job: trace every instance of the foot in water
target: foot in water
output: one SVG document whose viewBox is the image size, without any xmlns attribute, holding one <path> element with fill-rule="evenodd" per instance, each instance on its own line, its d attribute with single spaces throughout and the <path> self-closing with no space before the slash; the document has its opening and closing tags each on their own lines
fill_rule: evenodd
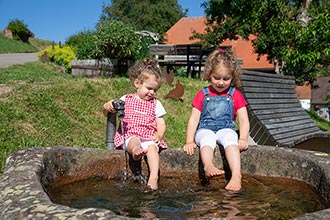
<svg viewBox="0 0 330 220">
<path fill-rule="evenodd" d="M 149 178 L 148 183 L 147 185 L 153 190 L 157 190 L 158 188 L 158 180 L 153 178 Z"/>
<path fill-rule="evenodd" d="M 237 192 L 241 190 L 241 177 L 236 177 L 232 176 L 232 177 L 228 183 L 225 188 L 226 190 L 235 191 Z"/>
<path fill-rule="evenodd" d="M 223 175 L 225 172 L 224 171 L 217 168 L 213 165 L 209 165 L 209 166 L 204 167 L 205 174 L 207 178 L 213 177 L 216 176 Z"/>
<path fill-rule="evenodd" d="M 131 153 L 134 155 L 132 155 L 134 160 L 136 160 L 136 161 L 141 159 L 143 155 L 144 156 L 147 152 L 148 151 L 141 148 L 139 148 L 135 150 Z"/>
</svg>

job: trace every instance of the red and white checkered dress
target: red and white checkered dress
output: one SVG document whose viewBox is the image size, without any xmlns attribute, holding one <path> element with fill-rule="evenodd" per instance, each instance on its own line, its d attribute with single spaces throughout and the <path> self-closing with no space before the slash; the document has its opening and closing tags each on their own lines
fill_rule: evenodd
<svg viewBox="0 0 330 220">
<path fill-rule="evenodd" d="M 123 137 L 121 125 L 119 127 L 115 135 L 114 139 L 114 143 L 116 148 L 121 148 L 125 140 L 133 135 L 141 139 L 139 140 L 151 140 L 156 133 L 157 129 L 155 112 L 156 108 L 156 98 L 149 100 L 144 100 L 140 99 L 133 94 L 128 94 L 125 98 L 125 115 L 122 121 L 123 128 L 124 132 L 124 139 Z M 162 139 L 158 147 L 163 148 L 167 148 L 167 145 Z"/>
</svg>

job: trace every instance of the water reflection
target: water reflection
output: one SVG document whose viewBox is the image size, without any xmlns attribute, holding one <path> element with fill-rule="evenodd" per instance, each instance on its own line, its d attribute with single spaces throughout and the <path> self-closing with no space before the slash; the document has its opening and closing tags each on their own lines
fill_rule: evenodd
<svg viewBox="0 0 330 220">
<path fill-rule="evenodd" d="M 158 191 L 151 191 L 136 180 L 129 179 L 125 181 L 120 178 L 109 180 L 92 179 L 78 182 L 66 185 L 53 189 L 48 192 L 51 199 L 54 203 L 61 204 L 76 208 L 84 208 L 93 207 L 109 209 L 119 215 L 130 217 L 134 217 L 148 219 L 197 219 L 219 219 L 223 218 L 232 219 L 290 219 L 308 212 L 318 211 L 327 208 L 320 201 L 317 193 L 308 184 L 298 181 L 285 178 L 265 177 L 244 175 L 242 181 L 243 189 L 237 193 L 227 191 L 223 189 L 226 184 L 224 177 L 217 177 L 212 179 L 210 186 L 201 186 L 196 173 L 185 173 L 171 173 L 171 175 L 161 177 Z"/>
</svg>

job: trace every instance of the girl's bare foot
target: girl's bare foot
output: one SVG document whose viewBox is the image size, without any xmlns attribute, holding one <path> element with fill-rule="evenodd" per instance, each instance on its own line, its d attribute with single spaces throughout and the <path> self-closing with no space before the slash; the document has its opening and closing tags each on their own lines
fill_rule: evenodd
<svg viewBox="0 0 330 220">
<path fill-rule="evenodd" d="M 141 159 L 143 155 L 145 155 L 147 152 L 148 151 L 141 148 L 138 148 L 136 149 L 132 152 L 133 156 L 132 154 L 134 160 L 136 160 L 136 161 Z"/>
<path fill-rule="evenodd" d="M 148 183 L 147 185 L 153 190 L 157 190 L 158 188 L 158 180 L 154 178 L 149 178 Z"/>
<path fill-rule="evenodd" d="M 222 175 L 225 173 L 224 171 L 217 168 L 213 165 L 208 165 L 210 166 L 205 166 L 204 169 L 206 177 L 210 177 Z"/>
<path fill-rule="evenodd" d="M 227 190 L 234 191 L 238 192 L 237 191 L 241 190 L 241 178 L 239 177 L 232 177 L 228 183 L 225 188 Z"/>
</svg>

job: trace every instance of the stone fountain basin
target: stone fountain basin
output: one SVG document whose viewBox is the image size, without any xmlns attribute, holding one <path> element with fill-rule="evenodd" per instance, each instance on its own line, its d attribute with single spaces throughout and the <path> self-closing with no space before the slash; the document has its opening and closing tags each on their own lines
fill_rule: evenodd
<svg viewBox="0 0 330 220">
<path fill-rule="evenodd" d="M 55 147 L 46 148 L 31 148 L 14 152 L 7 159 L 4 173 L 0 178 L 0 219 L 89 219 L 129 219 L 128 217 L 118 216 L 109 210 L 96 208 L 78 209 L 52 203 L 45 190 L 53 185 L 59 185 L 94 177 L 107 178 L 122 174 L 125 169 L 125 155 L 123 151 L 85 148 L 61 147 Z M 330 204 L 330 155 L 325 153 L 288 148 L 283 148 L 267 146 L 251 146 L 248 151 L 242 152 L 242 172 L 248 174 L 291 178 L 304 181 L 308 183 L 317 189 L 322 200 L 329 208 Z M 180 149 L 170 149 L 161 153 L 161 175 L 175 171 L 198 171 L 198 152 L 193 156 L 188 156 Z M 330 219 L 330 209 L 305 214 L 294 219 Z M 217 164 L 221 167 L 220 154 L 217 150 Z"/>
</svg>

